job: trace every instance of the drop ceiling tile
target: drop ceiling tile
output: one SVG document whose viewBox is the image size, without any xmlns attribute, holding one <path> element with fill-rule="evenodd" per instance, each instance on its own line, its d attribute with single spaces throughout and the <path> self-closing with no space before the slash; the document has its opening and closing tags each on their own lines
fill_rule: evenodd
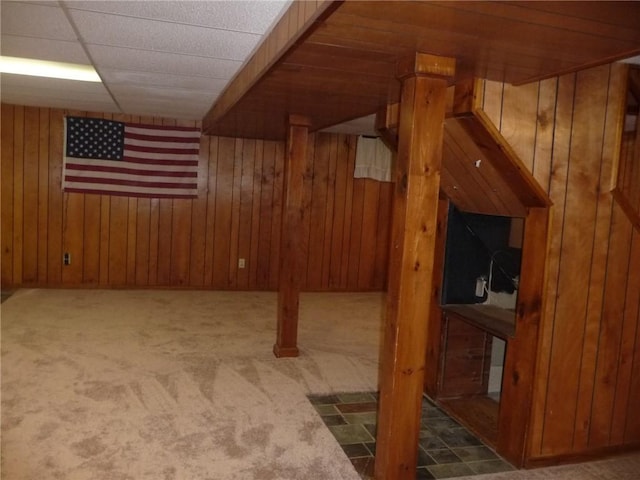
<svg viewBox="0 0 640 480">
<path fill-rule="evenodd" d="M 76 9 L 157 20 L 216 28 L 227 30 L 263 34 L 290 4 L 290 0 L 282 1 L 235 1 L 181 1 L 177 2 L 153 1 L 71 1 L 64 2 L 71 9 Z"/>
<path fill-rule="evenodd" d="M 190 101 L 206 103 L 210 107 L 216 96 L 211 90 L 202 91 L 182 89 L 141 86 L 118 84 L 110 86 L 111 93 L 119 100 L 121 98 L 138 99 L 138 101 L 156 101 L 164 99 L 184 101 Z"/>
<path fill-rule="evenodd" d="M 47 39 L 72 41 L 76 40 L 76 36 L 63 11 L 55 1 L 48 4 L 37 4 L 2 0 L 1 5 L 1 30 L 3 34 L 43 38 Z"/>
<path fill-rule="evenodd" d="M 155 104 L 143 103 L 131 103 L 125 102 L 123 109 L 128 113 L 134 115 L 138 115 L 154 117 L 160 117 L 182 119 L 197 121 L 201 121 L 208 108 L 203 108 L 201 105 L 185 106 L 178 103 L 159 103 Z"/>
<path fill-rule="evenodd" d="M 53 61 L 86 64 L 91 63 L 81 46 L 76 42 L 10 35 L 2 33 L 0 48 L 2 55 Z"/>
<path fill-rule="evenodd" d="M 77 10 L 71 10 L 70 13 L 84 42 L 88 44 L 119 46 L 145 50 L 203 56 L 233 60 L 244 60 L 260 40 L 260 35 L 228 31 L 217 29 L 191 26 L 173 23 Z"/>
<path fill-rule="evenodd" d="M 89 45 L 88 50 L 98 69 L 105 68 L 163 73 L 177 73 L 185 75 L 199 75 L 213 78 L 230 79 L 242 65 L 242 61 L 234 60 L 226 60 L 195 56 L 158 52 L 147 51 L 135 49 L 97 45 Z"/>
<path fill-rule="evenodd" d="M 227 83 L 227 80 L 195 76 L 179 75 L 136 71 L 101 68 L 100 75 L 107 84 L 111 86 L 122 84 L 156 87 L 163 87 L 181 89 L 189 89 L 205 91 L 209 91 L 213 93 L 220 93 Z"/>
<path fill-rule="evenodd" d="M 165 98 L 149 100 L 132 97 L 120 98 L 119 103 L 123 111 L 130 114 L 143 115 L 186 118 L 192 120 L 201 120 L 208 109 L 207 105 L 198 101 L 188 100 L 190 101 L 171 99 Z"/>
</svg>

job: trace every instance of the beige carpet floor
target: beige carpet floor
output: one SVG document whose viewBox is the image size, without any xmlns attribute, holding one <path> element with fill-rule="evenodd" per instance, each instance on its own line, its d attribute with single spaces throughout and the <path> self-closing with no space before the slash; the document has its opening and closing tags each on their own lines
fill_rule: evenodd
<svg viewBox="0 0 640 480">
<path fill-rule="evenodd" d="M 39 479 L 91 480 L 186 479 L 334 479 L 359 480 L 355 470 L 306 398 L 306 394 L 376 390 L 380 317 L 381 294 L 358 294 L 302 295 L 299 341 L 301 356 L 295 359 L 276 359 L 271 352 L 275 337 L 275 294 L 234 292 L 82 290 L 20 290 L 2 304 L 2 478 L 6 480 Z"/>
<path fill-rule="evenodd" d="M 307 394 L 376 391 L 383 296 L 375 293 L 302 295 L 299 340 L 301 356 L 295 359 L 275 359 L 271 352 L 275 336 L 275 293 L 150 290 L 20 290 L 0 306 L 2 329 L 2 412 L 2 480 L 51 479 L 78 480 L 229 480 L 359 480 L 354 468 L 306 398 Z M 472 477 L 477 480 L 551 479 L 556 480 L 628 480 L 640 478 L 640 454 L 601 462 L 528 471 L 520 471 Z"/>
</svg>

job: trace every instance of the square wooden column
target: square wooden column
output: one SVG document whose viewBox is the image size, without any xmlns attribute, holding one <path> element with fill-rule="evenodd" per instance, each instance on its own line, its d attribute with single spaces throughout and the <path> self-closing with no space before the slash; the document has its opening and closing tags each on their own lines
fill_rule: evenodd
<svg viewBox="0 0 640 480">
<path fill-rule="evenodd" d="M 289 121 L 286 155 L 285 159 L 284 190 L 282 213 L 280 263 L 277 310 L 277 338 L 273 350 L 276 357 L 296 357 L 299 353 L 297 346 L 297 335 L 301 270 L 302 263 L 306 256 L 306 241 L 301 234 L 304 219 L 309 215 L 308 206 L 304 206 L 304 181 L 307 163 L 307 146 L 310 121 L 305 117 L 291 114 Z"/>
<path fill-rule="evenodd" d="M 398 77 L 402 83 L 398 146 L 389 265 L 386 319 L 381 357 L 380 392 L 375 469 L 375 478 L 379 480 L 414 480 L 416 474 L 417 454 L 430 305 L 432 300 L 431 289 L 434 260 L 446 95 L 448 82 L 455 72 L 455 59 L 419 53 L 398 64 Z"/>
</svg>

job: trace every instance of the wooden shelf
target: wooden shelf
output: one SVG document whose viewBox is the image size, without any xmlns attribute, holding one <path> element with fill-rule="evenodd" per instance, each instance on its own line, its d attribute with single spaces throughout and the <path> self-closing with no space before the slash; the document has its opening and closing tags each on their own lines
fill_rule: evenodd
<svg viewBox="0 0 640 480">
<path fill-rule="evenodd" d="M 443 306 L 442 311 L 446 313 L 454 313 L 462 320 L 501 339 L 506 340 L 515 336 L 515 312 L 492 305 L 480 304 L 453 304 Z"/>
</svg>

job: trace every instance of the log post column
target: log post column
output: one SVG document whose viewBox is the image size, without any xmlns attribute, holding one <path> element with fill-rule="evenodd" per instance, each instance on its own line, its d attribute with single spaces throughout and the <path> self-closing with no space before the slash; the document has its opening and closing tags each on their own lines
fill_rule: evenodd
<svg viewBox="0 0 640 480">
<path fill-rule="evenodd" d="M 398 77 L 402 82 L 397 163 L 396 169 L 385 329 L 381 354 L 380 393 L 375 468 L 375 478 L 379 480 L 404 480 L 415 479 L 426 351 L 435 247 L 444 122 L 448 82 L 455 73 L 455 59 L 418 53 L 398 64 Z"/>
<path fill-rule="evenodd" d="M 297 115 L 290 115 L 287 140 L 287 147 L 285 159 L 284 188 L 282 215 L 277 312 L 277 338 L 273 350 L 276 357 L 298 357 L 297 337 L 301 268 L 306 253 L 305 242 L 301 235 L 303 220 L 308 214 L 304 202 L 304 177 L 306 173 L 308 132 L 310 124 L 309 118 Z"/>
</svg>

